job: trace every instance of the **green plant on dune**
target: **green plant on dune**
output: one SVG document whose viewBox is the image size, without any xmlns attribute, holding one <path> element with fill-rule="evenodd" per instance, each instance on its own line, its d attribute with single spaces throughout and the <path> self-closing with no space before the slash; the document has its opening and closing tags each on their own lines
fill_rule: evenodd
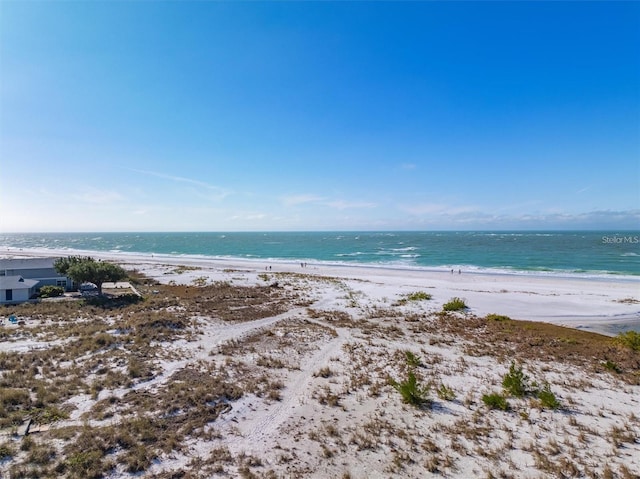
<svg viewBox="0 0 640 479">
<path fill-rule="evenodd" d="M 411 351 L 406 349 L 405 354 L 405 355 L 407 366 L 412 367 L 421 367 L 422 363 L 420 357 L 415 354 Z"/>
<path fill-rule="evenodd" d="M 521 366 L 517 367 L 514 361 L 512 362 L 509 369 L 509 372 L 504 376 L 502 384 L 504 390 L 510 395 L 516 397 L 523 397 L 530 392 L 529 378 L 523 371 Z"/>
<path fill-rule="evenodd" d="M 629 348 L 635 351 L 640 351 L 640 333 L 635 331 L 628 331 L 620 334 L 616 338 L 616 342 L 621 345 Z"/>
<path fill-rule="evenodd" d="M 487 321 L 488 320 L 499 321 L 509 321 L 511 318 L 507 316 L 503 315 L 495 314 L 496 313 L 492 313 L 486 316 Z"/>
<path fill-rule="evenodd" d="M 496 409 L 504 411 L 507 411 L 510 407 L 505 397 L 498 393 L 493 393 L 489 394 L 482 395 L 482 400 L 486 406 L 492 409 Z"/>
<path fill-rule="evenodd" d="M 417 292 L 410 293 L 410 294 L 406 296 L 409 301 L 418 301 L 429 300 L 433 297 L 431 295 L 425 292 L 421 291 L 417 291 Z"/>
<path fill-rule="evenodd" d="M 618 374 L 622 373 L 622 369 L 620 367 L 617 363 L 610 360 L 607 360 L 601 364 L 605 367 L 605 369 L 609 370 Z"/>
<path fill-rule="evenodd" d="M 459 311 L 467 309 L 468 306 L 466 305 L 465 300 L 458 297 L 453 297 L 448 302 L 443 305 L 443 311 Z"/>
<path fill-rule="evenodd" d="M 456 396 L 455 392 L 452 388 L 447 386 L 443 383 L 438 387 L 437 391 L 438 397 L 443 400 L 450 401 L 451 401 L 455 400 Z"/>
<path fill-rule="evenodd" d="M 545 383 L 544 388 L 537 392 L 537 396 L 539 400 L 542 407 L 543 408 L 551 409 L 555 410 L 560 408 L 561 404 L 555 395 L 551 390 L 549 383 Z"/>
<path fill-rule="evenodd" d="M 429 390 L 429 386 L 421 386 L 418 382 L 416 377 L 413 371 L 409 371 L 407 374 L 407 379 L 400 382 L 390 379 L 389 382 L 393 388 L 397 390 L 403 398 L 403 402 L 417 407 L 422 406 L 429 405 L 430 401 L 427 396 Z"/>
</svg>

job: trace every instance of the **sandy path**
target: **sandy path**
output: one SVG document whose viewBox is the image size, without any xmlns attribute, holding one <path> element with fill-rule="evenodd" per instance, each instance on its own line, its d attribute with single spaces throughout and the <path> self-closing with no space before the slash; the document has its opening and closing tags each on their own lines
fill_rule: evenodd
<svg viewBox="0 0 640 479">
<path fill-rule="evenodd" d="M 205 359 L 214 348 L 232 340 L 238 340 L 258 329 L 266 328 L 284 320 L 293 319 L 305 315 L 305 308 L 294 308 L 282 314 L 257 320 L 235 324 L 231 324 L 221 327 L 218 325 L 205 329 L 203 338 L 199 341 L 204 350 L 200 355 L 200 359 Z"/>
<path fill-rule="evenodd" d="M 352 337 L 347 329 L 338 329 L 338 336 L 328 342 L 312 355 L 303 361 L 299 370 L 288 376 L 286 387 L 282 400 L 272 405 L 266 413 L 259 415 L 254 415 L 255 421 L 244 417 L 242 422 L 238 423 L 240 436 L 227 441 L 227 445 L 232 449 L 247 450 L 255 454 L 260 454 L 266 450 L 272 449 L 277 440 L 283 438 L 278 429 L 298 412 L 303 411 L 306 403 L 311 399 L 312 390 L 311 386 L 315 373 L 328 362 L 330 358 L 338 354 L 343 346 Z M 246 407 L 236 408 L 234 405 L 234 413 L 224 420 L 227 424 L 231 421 L 235 422 L 246 412 Z M 318 325 L 327 326 L 323 322 L 310 320 Z"/>
</svg>

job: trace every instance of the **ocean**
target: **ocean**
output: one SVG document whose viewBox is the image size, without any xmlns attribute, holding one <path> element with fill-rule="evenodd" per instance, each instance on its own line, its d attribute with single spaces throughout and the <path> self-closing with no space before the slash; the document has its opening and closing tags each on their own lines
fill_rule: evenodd
<svg viewBox="0 0 640 479">
<path fill-rule="evenodd" d="M 118 233 L 78 233 L 0 234 L 0 247 L 15 249 L 63 249 L 72 254 L 77 251 L 107 252 L 262 260 L 269 261 L 296 261 L 313 263 L 344 264 L 419 269 L 447 269 L 518 274 L 563 275 L 589 277 L 626 277 L 635 281 L 640 274 L 640 231 L 607 232 L 603 231 L 556 231 L 466 232 L 262 232 Z"/>
</svg>

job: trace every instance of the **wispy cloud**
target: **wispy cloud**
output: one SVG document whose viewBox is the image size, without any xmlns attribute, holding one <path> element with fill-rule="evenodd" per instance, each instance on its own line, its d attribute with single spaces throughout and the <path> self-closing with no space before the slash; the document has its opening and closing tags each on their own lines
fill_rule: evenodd
<svg viewBox="0 0 640 479">
<path fill-rule="evenodd" d="M 115 191 L 92 188 L 84 188 L 82 191 L 72 194 L 71 198 L 79 203 L 100 205 L 107 204 L 111 204 L 122 201 L 124 198 L 121 194 Z"/>
<path fill-rule="evenodd" d="M 294 206 L 302 204 L 311 203 L 318 203 L 325 200 L 323 197 L 312 194 L 302 194 L 298 195 L 293 195 L 281 197 L 282 203 L 286 206 Z"/>
<path fill-rule="evenodd" d="M 301 194 L 282 197 L 281 200 L 284 205 L 289 207 L 306 204 L 312 204 L 340 210 L 349 209 L 368 208 L 372 208 L 376 206 L 376 204 L 368 201 L 360 201 L 337 199 L 333 199 L 313 194 Z"/>
<path fill-rule="evenodd" d="M 449 216 L 472 213 L 478 211 L 478 208 L 474 206 L 457 206 L 440 203 L 423 203 L 419 204 L 405 205 L 400 206 L 401 210 L 416 216 L 435 215 L 451 215 Z"/>
<path fill-rule="evenodd" d="M 202 181 L 184 177 L 146 170 L 142 170 L 131 168 L 126 168 L 127 170 L 149 176 L 151 176 L 179 183 L 183 183 L 197 187 L 214 193 L 213 195 L 209 194 L 200 194 L 201 198 L 214 201 L 221 200 L 230 195 L 232 191 L 228 189 L 215 185 L 210 184 Z"/>
<path fill-rule="evenodd" d="M 413 163 L 403 163 L 399 166 L 404 170 L 415 170 L 417 167 L 417 165 Z"/>
<path fill-rule="evenodd" d="M 580 213 L 554 212 L 538 213 L 504 214 L 499 215 L 481 211 L 453 214 L 437 214 L 416 216 L 408 221 L 423 226 L 434 226 L 455 229 L 455 228 L 520 229 L 530 230 L 535 229 L 623 229 L 636 230 L 640 225 L 640 210 L 615 211 L 611 210 L 600 210 Z"/>
<path fill-rule="evenodd" d="M 377 207 L 375 203 L 363 201 L 353 201 L 335 200 L 322 203 L 329 207 L 334 208 L 339 210 L 350 209 L 372 208 Z"/>
</svg>

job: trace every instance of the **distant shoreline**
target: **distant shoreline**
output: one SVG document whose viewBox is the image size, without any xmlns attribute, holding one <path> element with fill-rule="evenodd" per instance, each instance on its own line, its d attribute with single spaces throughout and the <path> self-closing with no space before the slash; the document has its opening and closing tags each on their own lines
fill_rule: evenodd
<svg viewBox="0 0 640 479">
<path fill-rule="evenodd" d="M 196 256 L 143 254 L 78 250 L 30 249 L 17 250 L 1 248 L 0 256 L 42 256 L 89 255 L 99 259 L 121 263 L 126 267 L 136 269 L 161 281 L 172 280 L 189 285 L 202 274 L 212 281 L 228 281 L 240 276 L 245 281 L 256 281 L 263 274 L 294 273 L 315 276 L 359 280 L 371 286 L 385 291 L 379 294 L 391 297 L 400 291 L 427 290 L 434 295 L 435 300 L 430 302 L 436 309 L 442 303 L 455 296 L 465 298 L 470 306 L 469 312 L 481 316 L 492 313 L 503 314 L 515 319 L 541 321 L 611 335 L 628 330 L 640 330 L 640 279 L 632 277 L 590 277 L 535 274 L 501 274 L 490 272 L 449 270 L 387 267 L 354 264 L 333 265 L 310 261 L 303 267 L 300 261 L 280 261 L 257 259 L 201 257 Z M 179 275 L 166 275 L 167 269 L 179 265 L 191 266 L 196 269 Z"/>
<path fill-rule="evenodd" d="M 0 247 L 0 257 L 21 256 L 29 257 L 34 255 L 47 256 L 69 256 L 78 255 L 111 258 L 147 258 L 151 260 L 163 259 L 167 261 L 187 261 L 191 262 L 210 261 L 214 262 L 223 261 L 246 263 L 251 264 L 255 263 L 293 265 L 303 262 L 319 267 L 382 270 L 410 271 L 430 273 L 457 273 L 494 276 L 516 276 L 583 280 L 636 282 L 640 283 L 640 271 L 637 276 L 614 272 L 551 270 L 544 270 L 509 268 L 494 268 L 465 264 L 434 266 L 424 266 L 389 262 L 385 263 L 347 262 L 319 260 L 311 258 L 265 258 L 198 254 L 178 253 L 155 253 L 112 250 L 113 251 L 79 249 L 33 248 Z"/>
</svg>

